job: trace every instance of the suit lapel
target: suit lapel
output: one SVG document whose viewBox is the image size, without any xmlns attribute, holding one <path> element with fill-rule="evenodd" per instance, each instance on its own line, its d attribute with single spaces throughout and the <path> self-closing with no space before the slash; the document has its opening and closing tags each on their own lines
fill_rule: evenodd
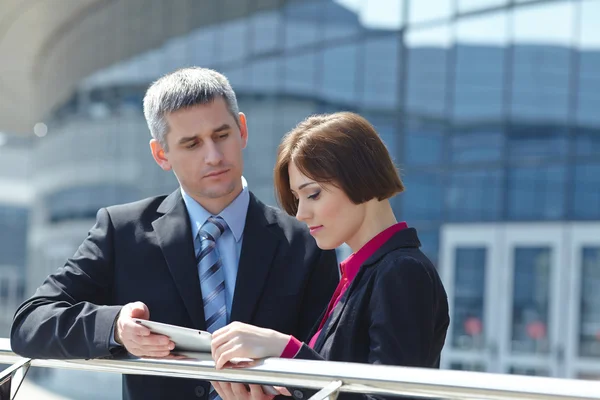
<svg viewBox="0 0 600 400">
<path fill-rule="evenodd" d="M 244 231 L 243 242 L 239 262 L 230 320 L 250 323 L 266 282 L 269 271 L 278 246 L 280 238 L 268 226 L 275 223 L 275 218 L 270 210 L 250 193 L 250 201 Z"/>
<path fill-rule="evenodd" d="M 164 214 L 152 223 L 165 259 L 187 310 L 196 329 L 205 329 L 205 320 L 197 267 L 195 261 L 195 257 L 189 217 L 179 189 L 165 199 L 157 211 Z"/>
<path fill-rule="evenodd" d="M 344 293 L 342 297 L 335 307 L 331 315 L 326 322 L 322 331 L 315 343 L 314 350 L 320 352 L 327 338 L 334 333 L 336 329 L 342 314 L 346 307 L 349 298 L 355 289 L 365 270 L 360 270 Z"/>
</svg>

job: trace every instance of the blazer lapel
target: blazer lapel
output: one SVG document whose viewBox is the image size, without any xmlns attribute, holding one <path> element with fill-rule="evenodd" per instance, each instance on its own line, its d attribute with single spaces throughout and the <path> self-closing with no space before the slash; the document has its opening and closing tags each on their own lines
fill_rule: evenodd
<svg viewBox="0 0 600 400">
<path fill-rule="evenodd" d="M 349 298 L 358 283 L 364 271 L 361 269 L 355 277 L 348 288 L 346 290 L 340 300 L 335 307 L 331 315 L 325 323 L 320 335 L 315 343 L 314 350 L 320 352 L 327 338 L 334 332 L 345 309 Z"/>
<path fill-rule="evenodd" d="M 267 277 L 270 268 L 278 246 L 280 238 L 268 228 L 277 221 L 270 210 L 250 193 L 250 201 L 244 231 L 243 242 L 239 262 L 230 320 L 251 323 L 255 309 L 263 290 Z"/>
<path fill-rule="evenodd" d="M 156 211 L 164 214 L 152 223 L 160 246 L 172 276 L 174 280 L 187 310 L 196 329 L 206 329 L 202 297 L 200 288 L 198 272 L 195 261 L 195 257 L 189 217 L 179 188 L 166 198 Z"/>
</svg>

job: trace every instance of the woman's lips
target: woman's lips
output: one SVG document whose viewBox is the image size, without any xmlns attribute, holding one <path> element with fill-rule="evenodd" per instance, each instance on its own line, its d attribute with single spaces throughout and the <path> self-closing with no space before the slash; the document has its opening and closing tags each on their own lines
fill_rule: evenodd
<svg viewBox="0 0 600 400">
<path fill-rule="evenodd" d="M 309 227 L 310 231 L 310 234 L 313 235 L 319 231 L 324 227 L 322 226 L 316 226 L 312 227 Z"/>
</svg>

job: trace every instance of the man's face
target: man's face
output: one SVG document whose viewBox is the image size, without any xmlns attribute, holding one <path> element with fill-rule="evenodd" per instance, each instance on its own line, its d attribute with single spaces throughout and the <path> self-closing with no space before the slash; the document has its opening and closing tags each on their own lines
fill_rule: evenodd
<svg viewBox="0 0 600 400">
<path fill-rule="evenodd" d="M 164 150 L 156 140 L 151 141 L 152 153 L 157 163 L 166 171 L 172 169 L 184 190 L 210 212 L 217 213 L 227 206 L 240 193 L 242 186 L 241 179 L 243 168 L 242 150 L 246 147 L 248 137 L 245 116 L 240 112 L 240 127 L 230 113 L 223 98 L 218 96 L 213 102 L 184 109 L 165 115 L 170 130 L 166 136 L 168 151 Z"/>
</svg>

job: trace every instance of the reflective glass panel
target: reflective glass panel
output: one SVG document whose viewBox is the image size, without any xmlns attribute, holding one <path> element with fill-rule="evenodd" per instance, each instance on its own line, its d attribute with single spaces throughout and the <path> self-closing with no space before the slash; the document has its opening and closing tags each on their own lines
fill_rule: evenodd
<svg viewBox="0 0 600 400">
<path fill-rule="evenodd" d="M 415 120 L 410 120 L 405 127 L 405 162 L 410 165 L 433 165 L 441 163 L 443 156 L 443 138 L 445 133 L 445 129 L 443 125 L 427 122 L 422 122 Z"/>
<path fill-rule="evenodd" d="M 441 219 L 443 194 L 442 187 L 442 178 L 440 173 L 432 172 L 419 172 L 411 170 L 407 170 L 404 174 L 404 182 L 407 190 L 400 196 L 403 206 L 402 212 L 406 217 L 412 221 L 435 221 Z"/>
<path fill-rule="evenodd" d="M 396 108 L 398 103 L 400 65 L 399 55 L 400 47 L 399 36 L 395 34 L 391 34 L 383 37 L 365 39 L 362 45 L 364 49 L 362 60 L 360 63 L 364 66 L 363 73 L 363 87 L 361 91 L 360 101 L 364 107 L 374 109 L 383 109 L 392 110 Z"/>
<path fill-rule="evenodd" d="M 407 95 L 406 104 L 409 113 L 413 115 L 426 116 L 433 118 L 445 118 L 447 108 L 447 68 L 449 48 L 451 44 L 451 33 L 449 27 L 445 25 L 437 27 L 410 31 L 406 36 L 406 43 L 408 47 L 407 73 L 406 90 Z"/>
<path fill-rule="evenodd" d="M 596 0 L 586 0 L 581 2 L 580 20 L 579 55 L 578 65 L 579 64 L 577 104 L 577 119 L 580 124 L 598 128 L 600 127 L 600 114 L 598 111 L 598 104 L 600 104 L 600 74 L 597 73 L 600 69 L 600 23 L 600 1 Z"/>
<path fill-rule="evenodd" d="M 575 218 L 580 219 L 600 219 L 600 164 L 576 164 L 575 169 L 574 194 L 573 208 L 572 213 Z"/>
<path fill-rule="evenodd" d="M 454 285 L 454 300 L 452 320 L 452 345 L 454 349 L 467 350 L 481 349 L 485 346 L 484 333 L 485 284 L 486 278 L 486 247 L 474 247 L 472 248 L 457 248 L 455 252 Z"/>
<path fill-rule="evenodd" d="M 551 272 L 551 249 L 546 247 L 516 247 L 514 253 L 514 267 L 513 286 L 511 350 L 516 353 L 547 353 L 549 349 L 549 315 Z"/>
<path fill-rule="evenodd" d="M 449 219 L 453 221 L 491 221 L 500 219 L 502 211 L 502 199 L 504 182 L 502 170 L 498 169 L 489 170 L 487 169 L 480 169 L 469 171 L 455 171 L 450 174 L 449 185 L 447 191 L 446 200 L 447 214 Z"/>
<path fill-rule="evenodd" d="M 551 2 L 533 7 L 515 7 L 513 14 L 514 36 L 512 97 L 511 112 L 514 118 L 530 121 L 542 120 L 547 121 L 566 121 L 569 113 L 569 92 L 570 86 L 571 46 L 574 39 L 574 5 L 570 2 Z"/>
<path fill-rule="evenodd" d="M 559 219 L 564 215 L 566 171 L 564 166 L 554 165 L 550 166 L 526 167 L 514 167 L 509 170 L 509 194 L 508 215 L 511 220 L 536 220 Z"/>
<path fill-rule="evenodd" d="M 600 248 L 596 247 L 584 247 L 582 251 L 581 279 L 580 284 L 581 289 L 580 306 L 579 347 L 579 356 L 588 357 L 600 358 L 600 289 L 600 253 Z"/>
<path fill-rule="evenodd" d="M 454 119 L 458 121 L 467 121 L 487 119 L 501 119 L 504 112 L 505 68 L 506 46 L 508 41 L 507 24 L 508 19 L 505 11 L 491 14 L 460 19 L 456 24 L 456 61 L 453 112 Z"/>
</svg>

